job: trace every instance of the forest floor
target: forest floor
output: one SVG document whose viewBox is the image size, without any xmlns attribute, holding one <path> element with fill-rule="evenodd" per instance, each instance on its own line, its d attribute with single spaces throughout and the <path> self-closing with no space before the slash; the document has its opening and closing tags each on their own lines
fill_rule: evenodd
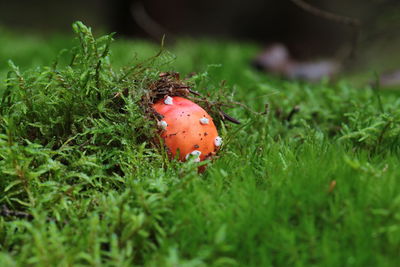
<svg viewBox="0 0 400 267">
<path fill-rule="evenodd" d="M 386 91 L 369 85 L 355 86 L 345 79 L 312 83 L 286 80 L 253 70 L 249 63 L 260 47 L 255 44 L 205 40 L 181 40 L 166 50 L 144 41 L 118 39 L 111 43 L 111 36 L 94 38 L 87 27 L 75 23 L 76 37 L 56 36 L 45 38 L 18 35 L 1 30 L 0 40 L 0 266 L 78 266 L 82 265 L 129 266 L 137 265 L 156 266 L 395 266 L 399 263 L 400 235 L 400 93 L 395 90 Z M 219 122 L 220 134 L 225 140 L 217 160 L 209 163 L 204 173 L 198 174 L 196 163 L 171 161 L 150 143 L 156 123 L 144 115 L 140 102 L 148 84 L 165 71 L 179 72 L 200 93 L 216 100 L 241 102 L 223 111 L 241 121 L 241 125 Z M 126 89 L 130 92 L 116 103 L 115 96 Z"/>
</svg>

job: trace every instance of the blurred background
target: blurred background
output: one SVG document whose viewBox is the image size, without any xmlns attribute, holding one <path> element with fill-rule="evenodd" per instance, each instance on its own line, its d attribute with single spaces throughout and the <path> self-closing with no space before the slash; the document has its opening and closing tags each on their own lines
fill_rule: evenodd
<svg viewBox="0 0 400 267">
<path fill-rule="evenodd" d="M 162 1 L 158 0 L 88 0 L 84 1 L 74 0 L 63 1 L 29 0 L 18 0 L 10 1 L 0 0 L 0 27 L 11 30 L 45 35 L 57 33 L 71 33 L 71 22 L 81 20 L 97 31 L 108 32 L 112 31 L 117 33 L 117 37 L 147 39 L 159 43 L 164 33 L 168 44 L 173 44 L 177 38 L 210 38 L 220 40 L 231 40 L 257 43 L 262 47 L 277 43 L 281 43 L 291 56 L 299 61 L 317 58 L 327 58 L 341 62 L 352 56 L 353 65 L 365 66 L 366 58 L 385 69 L 392 69 L 396 67 L 399 44 L 400 16 L 400 1 L 396 0 L 350 0 L 306 0 L 302 1 L 290 0 L 203 0 L 199 1 L 177 0 Z M 301 7 L 302 3 L 310 4 L 312 9 Z M 322 12 L 329 12 L 328 16 Z"/>
</svg>

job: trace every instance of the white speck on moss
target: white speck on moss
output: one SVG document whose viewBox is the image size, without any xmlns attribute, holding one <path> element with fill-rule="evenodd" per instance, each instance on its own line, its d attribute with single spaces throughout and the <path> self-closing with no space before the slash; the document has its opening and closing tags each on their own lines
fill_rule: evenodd
<svg viewBox="0 0 400 267">
<path fill-rule="evenodd" d="M 167 105 L 173 105 L 173 98 L 169 96 L 168 96 L 164 99 L 164 103 Z"/>
<path fill-rule="evenodd" d="M 186 161 L 187 160 L 192 157 L 193 159 L 194 157 L 194 162 L 200 162 L 200 158 L 201 152 L 202 151 L 194 150 L 192 152 L 187 154 L 185 157 Z"/>
<path fill-rule="evenodd" d="M 166 121 L 163 120 L 158 122 L 158 126 L 163 129 L 166 129 L 168 125 Z"/>
<path fill-rule="evenodd" d="M 200 119 L 200 123 L 204 125 L 210 124 L 209 123 L 209 119 L 204 117 Z"/>
<path fill-rule="evenodd" d="M 222 138 L 219 136 L 217 136 L 214 141 L 215 146 L 217 146 L 218 147 L 222 145 Z"/>
</svg>

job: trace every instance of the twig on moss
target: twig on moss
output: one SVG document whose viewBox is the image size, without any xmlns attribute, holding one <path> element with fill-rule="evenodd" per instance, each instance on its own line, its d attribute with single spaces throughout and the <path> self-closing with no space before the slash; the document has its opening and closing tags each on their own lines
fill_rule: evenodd
<svg viewBox="0 0 400 267">
<path fill-rule="evenodd" d="M 223 118 L 224 119 L 231 122 L 235 124 L 240 124 L 242 123 L 238 120 L 225 113 L 224 111 L 220 110 L 220 113 Z"/>
</svg>

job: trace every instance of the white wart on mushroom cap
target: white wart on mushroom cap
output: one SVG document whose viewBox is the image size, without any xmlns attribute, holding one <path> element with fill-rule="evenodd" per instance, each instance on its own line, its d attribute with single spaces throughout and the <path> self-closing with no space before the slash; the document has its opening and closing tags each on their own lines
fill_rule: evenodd
<svg viewBox="0 0 400 267">
<path fill-rule="evenodd" d="M 158 122 L 158 126 L 163 129 L 166 129 L 168 125 L 166 121 L 162 120 Z"/>
<path fill-rule="evenodd" d="M 217 147 L 221 146 L 223 141 L 221 137 L 219 136 L 217 136 L 214 141 L 214 145 Z"/>
<path fill-rule="evenodd" d="M 190 157 L 192 157 L 194 158 L 194 162 L 200 162 L 200 159 L 201 151 L 197 150 L 193 150 L 191 153 L 187 154 L 185 158 L 186 158 L 187 161 Z"/>
<path fill-rule="evenodd" d="M 167 97 L 164 99 L 164 104 L 169 105 L 173 105 L 173 98 L 169 96 L 165 96 Z"/>
<path fill-rule="evenodd" d="M 201 124 L 205 125 L 209 124 L 209 119 L 204 117 L 203 118 L 199 118 L 201 119 L 199 120 Z"/>
</svg>

